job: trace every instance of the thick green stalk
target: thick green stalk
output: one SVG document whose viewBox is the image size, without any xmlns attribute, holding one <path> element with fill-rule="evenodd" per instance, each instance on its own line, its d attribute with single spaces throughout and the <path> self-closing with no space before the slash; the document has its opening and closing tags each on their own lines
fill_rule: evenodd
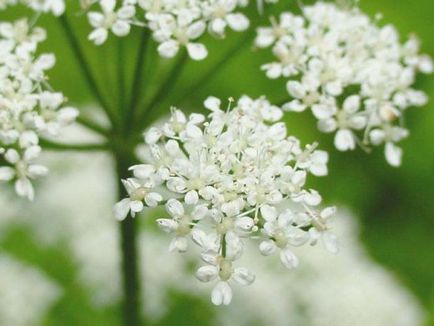
<svg viewBox="0 0 434 326">
<path fill-rule="evenodd" d="M 120 232 L 122 261 L 121 261 L 123 289 L 123 317 L 125 326 L 132 326 L 141 325 L 140 318 L 140 292 L 139 271 L 137 237 L 137 219 L 133 218 L 129 215 L 126 219 L 119 224 Z M 118 186 L 118 199 L 121 200 L 127 196 L 126 192 L 120 180 L 128 177 L 128 169 L 134 162 L 132 153 L 121 151 L 114 153 L 114 157 L 116 165 Z"/>
</svg>

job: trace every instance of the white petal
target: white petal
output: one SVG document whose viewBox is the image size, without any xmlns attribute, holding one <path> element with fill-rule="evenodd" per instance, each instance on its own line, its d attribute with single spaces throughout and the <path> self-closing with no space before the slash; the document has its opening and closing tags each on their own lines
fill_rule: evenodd
<svg viewBox="0 0 434 326">
<path fill-rule="evenodd" d="M 170 244 L 169 249 L 171 252 L 176 250 L 179 252 L 185 252 L 187 249 L 188 243 L 187 238 L 178 236 L 172 240 Z"/>
<path fill-rule="evenodd" d="M 282 106 L 282 108 L 284 111 L 297 112 L 302 112 L 308 107 L 304 104 L 303 104 L 298 100 L 293 100 L 293 101 L 286 103 Z"/>
<path fill-rule="evenodd" d="M 335 131 L 337 127 L 337 123 L 335 119 L 331 118 L 330 119 L 320 120 L 318 122 L 318 129 L 323 132 L 328 133 Z"/>
<path fill-rule="evenodd" d="M 161 130 L 155 127 L 152 127 L 146 132 L 145 137 L 145 142 L 150 145 L 150 144 L 154 144 L 158 142 L 162 136 L 162 134 Z"/>
<path fill-rule="evenodd" d="M 194 60 L 198 60 L 196 61 L 203 60 L 208 54 L 208 52 L 206 48 L 203 44 L 199 43 L 188 43 L 187 45 L 187 49 L 189 56 Z"/>
<path fill-rule="evenodd" d="M 211 111 L 215 112 L 220 111 L 221 100 L 216 97 L 211 96 L 207 98 L 204 103 L 205 108 L 206 108 Z"/>
<path fill-rule="evenodd" d="M 253 283 L 255 279 L 255 275 L 248 270 L 248 269 L 241 267 L 237 268 L 235 268 L 233 276 L 234 280 L 241 285 L 245 286 L 249 285 Z"/>
<path fill-rule="evenodd" d="M 254 225 L 254 223 L 253 219 L 247 216 L 243 216 L 236 219 L 235 224 L 237 228 L 243 231 L 247 232 L 251 230 Z"/>
<path fill-rule="evenodd" d="M 168 41 L 161 43 L 158 47 L 158 51 L 161 56 L 167 58 L 171 58 L 175 56 L 178 53 L 179 49 L 179 44 L 177 41 L 173 40 L 168 40 Z"/>
<path fill-rule="evenodd" d="M 289 81 L 287 84 L 287 89 L 290 95 L 298 99 L 304 98 L 306 95 L 306 91 L 304 87 L 300 82 L 294 81 Z"/>
<path fill-rule="evenodd" d="M 130 171 L 132 170 L 135 177 L 141 179 L 146 179 L 150 177 L 154 172 L 155 174 L 155 168 L 153 165 L 147 164 L 141 164 L 139 165 L 135 165 L 130 167 L 129 169 Z"/>
<path fill-rule="evenodd" d="M 343 109 L 348 113 L 354 113 L 359 110 L 360 106 L 360 98 L 358 95 L 354 95 L 346 98 L 343 104 Z"/>
<path fill-rule="evenodd" d="M 268 205 L 263 205 L 260 209 L 260 211 L 264 219 L 269 222 L 275 221 L 277 217 L 277 212 L 276 208 Z"/>
<path fill-rule="evenodd" d="M 142 201 L 135 200 L 130 202 L 130 208 L 132 213 L 134 213 L 133 215 L 142 211 L 144 207 L 144 205 Z"/>
<path fill-rule="evenodd" d="M 180 217 L 184 215 L 184 208 L 181 202 L 175 199 L 169 199 L 167 203 L 166 204 L 166 209 L 172 217 Z"/>
<path fill-rule="evenodd" d="M 168 233 L 174 232 L 178 227 L 178 223 L 172 219 L 157 219 L 157 222 L 161 230 Z"/>
<path fill-rule="evenodd" d="M 197 126 L 191 123 L 187 125 L 186 132 L 188 136 L 188 137 L 193 138 L 200 138 L 203 134 L 202 135 L 202 130 Z"/>
<path fill-rule="evenodd" d="M 275 241 L 269 240 L 264 240 L 266 241 L 262 241 L 259 246 L 259 249 L 262 255 L 267 256 L 273 254 L 277 248 L 274 242 Z"/>
<path fill-rule="evenodd" d="M 191 215 L 194 220 L 200 220 L 202 219 L 207 215 L 208 211 L 209 211 L 207 206 L 205 205 L 199 205 L 195 207 L 192 212 Z"/>
<path fill-rule="evenodd" d="M 114 216 L 115 214 L 116 219 L 120 220 L 124 220 L 127 216 L 129 212 L 130 208 L 130 199 L 128 198 L 126 198 L 122 200 L 114 205 L 113 210 Z"/>
<path fill-rule="evenodd" d="M 391 166 L 398 167 L 401 165 L 402 157 L 403 152 L 401 148 L 390 142 L 387 142 L 385 146 L 385 156 L 387 161 Z"/>
<path fill-rule="evenodd" d="M 32 178 L 34 178 L 47 175 L 48 171 L 48 168 L 44 166 L 40 165 L 30 165 L 28 168 L 28 176 Z"/>
<path fill-rule="evenodd" d="M 101 0 L 99 1 L 101 8 L 102 8 L 104 12 L 112 12 L 114 10 L 116 3 L 116 1 L 114 0 Z"/>
<path fill-rule="evenodd" d="M 160 194 L 155 192 L 151 192 L 145 196 L 145 202 L 147 206 L 152 207 L 157 207 L 159 203 L 160 202 L 164 199 L 163 198 Z"/>
<path fill-rule="evenodd" d="M 322 210 L 320 214 L 321 218 L 326 219 L 328 219 L 333 216 L 336 212 L 336 207 L 332 206 L 333 207 L 328 207 Z"/>
<path fill-rule="evenodd" d="M 328 119 L 332 117 L 336 110 L 336 108 L 335 107 L 331 105 L 317 104 L 312 106 L 312 112 L 315 117 L 320 120 L 323 120 Z"/>
<path fill-rule="evenodd" d="M 187 205 L 193 205 L 197 203 L 199 198 L 198 195 L 199 194 L 195 191 L 193 190 L 186 193 L 184 200 Z"/>
<path fill-rule="evenodd" d="M 24 159 L 25 161 L 29 161 L 35 159 L 40 155 L 41 151 L 41 147 L 34 145 L 36 146 L 32 146 L 26 149 L 24 153 Z"/>
<path fill-rule="evenodd" d="M 120 37 L 122 37 L 128 35 L 130 31 L 130 25 L 128 22 L 121 20 L 117 20 L 113 25 L 111 28 L 112 32 L 116 35 Z"/>
<path fill-rule="evenodd" d="M 287 269 L 292 269 L 298 266 L 299 262 L 298 258 L 288 249 L 286 249 L 281 251 L 280 256 L 281 261 L 285 267 L 289 268 Z"/>
<path fill-rule="evenodd" d="M 90 24 L 92 27 L 96 28 L 101 27 L 104 21 L 104 15 L 98 12 L 89 12 L 87 16 Z"/>
<path fill-rule="evenodd" d="M 75 120 L 79 115 L 79 111 L 75 108 L 71 107 L 65 107 L 61 109 L 60 109 L 58 113 L 58 119 L 64 124 L 69 124 Z"/>
<path fill-rule="evenodd" d="M 343 151 L 351 150 L 355 149 L 356 144 L 355 140 L 355 136 L 353 134 L 351 130 L 345 129 L 339 129 L 336 134 L 334 142 L 335 146 L 338 150 Z"/>
<path fill-rule="evenodd" d="M 217 18 L 212 20 L 209 26 L 212 32 L 213 32 L 220 36 L 223 36 L 227 24 L 225 20 L 221 18 Z"/>
<path fill-rule="evenodd" d="M 123 6 L 117 13 L 117 17 L 121 19 L 127 19 L 132 18 L 135 14 L 135 7 L 131 5 L 126 5 L 128 6 Z"/>
<path fill-rule="evenodd" d="M 297 228 L 293 228 L 290 233 L 288 237 L 288 239 L 289 243 L 293 246 L 301 246 L 305 244 L 310 238 L 309 233 L 304 231 Z"/>
<path fill-rule="evenodd" d="M 339 250 L 338 240 L 337 239 L 336 235 L 328 231 L 326 231 L 322 233 L 322 239 L 326 250 L 333 254 L 337 254 Z"/>
<path fill-rule="evenodd" d="M 89 34 L 88 38 L 89 40 L 94 42 L 96 45 L 100 45 L 104 43 L 107 39 L 108 35 L 108 31 L 106 29 L 102 28 L 97 28 Z"/>
<path fill-rule="evenodd" d="M 225 282 L 219 281 L 212 291 L 211 296 L 211 300 L 214 305 L 229 305 L 232 299 L 232 290 L 228 284 L 229 283 Z"/>
<path fill-rule="evenodd" d="M 190 25 L 187 31 L 187 35 L 189 38 L 190 39 L 195 39 L 201 36 L 204 32 L 206 28 L 206 26 L 205 22 L 201 21 L 199 21 Z"/>
<path fill-rule="evenodd" d="M 237 14 L 230 14 L 226 16 L 226 20 L 227 20 L 229 26 L 235 31 L 242 31 L 246 30 L 249 26 L 249 21 L 245 15 L 239 13 Z"/>
<path fill-rule="evenodd" d="M 34 200 L 34 190 L 32 185 L 29 179 L 25 178 L 19 178 L 15 183 L 15 190 L 18 195 L 22 197 L 26 197 L 30 200 Z"/>
<path fill-rule="evenodd" d="M 218 273 L 219 270 L 217 266 L 216 266 L 206 265 L 208 266 L 203 266 L 198 269 L 196 273 L 196 278 L 197 278 L 202 282 L 209 282 L 213 280 L 217 277 Z"/>
<path fill-rule="evenodd" d="M 209 248 L 210 243 L 210 239 L 204 231 L 196 228 L 193 228 L 192 233 L 191 231 L 192 239 L 198 246 L 199 246 L 206 250 Z"/>
<path fill-rule="evenodd" d="M 20 157 L 17 151 L 13 149 L 9 149 L 5 154 L 4 156 L 7 161 L 12 164 L 14 164 L 18 162 L 20 158 Z"/>
<path fill-rule="evenodd" d="M 384 140 L 386 136 L 384 131 L 385 130 L 375 129 L 371 131 L 369 135 L 371 140 L 372 144 L 377 145 L 381 144 Z"/>
<path fill-rule="evenodd" d="M 0 180 L 3 181 L 9 181 L 13 179 L 15 175 L 15 171 L 13 168 L 9 167 L 0 167 Z"/>
<path fill-rule="evenodd" d="M 311 190 L 305 194 L 303 199 L 305 203 L 311 206 L 316 206 L 320 204 L 322 199 L 320 194 L 315 190 Z"/>
</svg>

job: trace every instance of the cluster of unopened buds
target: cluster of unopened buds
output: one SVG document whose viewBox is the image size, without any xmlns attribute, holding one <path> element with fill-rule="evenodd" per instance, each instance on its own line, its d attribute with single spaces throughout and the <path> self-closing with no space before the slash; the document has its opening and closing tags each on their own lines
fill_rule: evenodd
<svg viewBox="0 0 434 326">
<path fill-rule="evenodd" d="M 156 220 L 161 229 L 174 235 L 169 250 L 183 252 L 187 250 L 190 239 L 202 249 L 201 259 L 207 264 L 198 269 L 196 276 L 202 282 L 217 281 L 211 296 L 214 305 L 229 304 L 232 298 L 231 281 L 248 286 L 256 277 L 244 267 L 236 267 L 236 261 L 242 256 L 246 240 L 258 241 L 260 253 L 270 255 L 278 250 L 282 264 L 290 269 L 298 266 L 298 260 L 290 247 L 316 243 L 321 238 L 328 251 L 337 252 L 337 242 L 334 234 L 330 232 L 329 221 L 335 211 L 334 207 L 319 209 L 322 198 L 317 191 L 304 187 L 308 174 L 323 176 L 327 174 L 328 153 L 317 149 L 315 144 L 301 147 L 299 140 L 292 136 L 288 136 L 285 124 L 280 121 L 283 114 L 281 109 L 272 105 L 264 98 L 254 100 L 244 95 L 233 108 L 222 110 L 220 100 L 210 96 L 204 103 L 209 112 L 207 116 L 194 113 L 187 116 L 180 110 L 173 108 L 169 120 L 160 127 L 153 127 L 145 133 L 144 163 L 130 167 L 133 176 L 123 181 L 129 196 L 116 204 L 114 211 L 118 219 L 125 219 L 129 213 L 134 215 L 142 211 L 145 206 L 154 207 L 164 203 L 170 217 Z"/>
<path fill-rule="evenodd" d="M 335 132 L 335 147 L 341 151 L 354 150 L 358 144 L 364 148 L 385 143 L 385 155 L 389 165 L 398 166 L 401 162 L 402 151 L 395 143 L 408 136 L 408 130 L 402 126 L 404 111 L 411 106 L 423 106 L 427 101 L 427 97 L 423 92 L 413 89 L 417 72 L 433 73 L 433 63 L 428 56 L 419 54 L 419 41 L 412 35 L 406 43 L 400 44 L 397 30 L 391 25 L 379 26 L 357 8 L 345 9 L 331 3 L 317 2 L 316 4 L 302 8 L 302 15 L 298 16 L 288 12 L 282 13 L 278 20 L 272 19 L 272 26 L 257 28 L 256 47 L 265 48 L 270 47 L 277 60 L 263 65 L 262 68 L 270 79 L 283 78 L 287 79 L 287 90 L 292 99 L 283 106 L 287 111 L 301 112 L 310 109 L 318 122 L 318 127 L 321 131 L 329 133 Z"/>
<path fill-rule="evenodd" d="M 47 82 L 45 71 L 53 67 L 55 63 L 55 58 L 53 54 L 36 55 L 37 44 L 46 38 L 45 30 L 38 28 L 30 29 L 27 20 L 19 20 L 13 23 L 0 23 L 0 181 L 14 181 L 17 195 L 33 199 L 34 193 L 31 179 L 47 174 L 47 167 L 32 163 L 40 155 L 39 136 L 53 137 L 58 135 L 60 129 L 74 121 L 78 114 L 76 109 L 63 106 L 65 101 L 63 94 L 53 91 Z"/>
</svg>

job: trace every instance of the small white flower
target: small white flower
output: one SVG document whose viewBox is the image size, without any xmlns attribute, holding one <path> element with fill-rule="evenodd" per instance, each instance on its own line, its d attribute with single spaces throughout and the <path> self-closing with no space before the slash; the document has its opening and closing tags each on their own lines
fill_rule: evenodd
<svg viewBox="0 0 434 326">
<path fill-rule="evenodd" d="M 118 220 L 122 220 L 126 218 L 129 212 L 131 212 L 132 217 L 141 212 L 144 208 L 144 203 L 150 207 L 156 207 L 164 198 L 158 193 L 151 190 L 155 187 L 153 181 L 149 179 L 145 182 L 141 182 L 139 179 L 129 178 L 130 179 L 122 180 L 122 182 L 127 192 L 129 197 L 124 199 L 117 203 L 114 207 L 114 214 Z M 134 171 L 138 171 L 138 166 L 132 168 Z M 140 175 L 140 173 L 136 172 L 136 174 Z"/>
<path fill-rule="evenodd" d="M 311 212 L 312 222 L 313 227 L 309 229 L 309 233 L 311 237 L 311 243 L 315 245 L 319 238 L 321 238 L 326 249 L 330 252 L 336 254 L 339 250 L 337 237 L 330 231 L 328 223 L 331 217 L 335 214 L 336 208 L 334 207 L 328 207 L 319 212 Z"/>
<path fill-rule="evenodd" d="M 118 9 L 116 9 L 116 0 L 99 0 L 99 4 L 101 8 L 102 12 L 98 12 L 92 11 L 88 13 L 89 23 L 94 29 L 88 38 L 97 45 L 100 45 L 106 41 L 108 36 L 108 31 L 110 30 L 117 36 L 122 37 L 128 35 L 135 15 L 135 7 L 125 3 Z"/>
</svg>

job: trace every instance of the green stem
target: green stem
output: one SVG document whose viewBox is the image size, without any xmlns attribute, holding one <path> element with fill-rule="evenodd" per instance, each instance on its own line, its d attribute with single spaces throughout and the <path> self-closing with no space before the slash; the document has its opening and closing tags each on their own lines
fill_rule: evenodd
<svg viewBox="0 0 434 326">
<path fill-rule="evenodd" d="M 139 102 L 141 89 L 143 80 L 143 69 L 145 62 L 145 54 L 150 34 L 149 29 L 144 29 L 141 37 L 136 62 L 133 81 L 130 101 L 126 115 L 125 123 L 127 127 L 126 129 L 129 130 L 131 126 L 134 116 L 135 111 Z"/>
<path fill-rule="evenodd" d="M 114 126 L 116 122 L 116 119 L 108 104 L 103 97 L 101 92 L 93 75 L 82 50 L 65 13 L 59 17 L 59 20 L 71 47 L 80 68 L 87 82 L 89 87 L 103 109 Z"/>
<path fill-rule="evenodd" d="M 119 224 L 120 230 L 122 261 L 121 260 L 123 291 L 123 317 L 125 326 L 135 326 L 140 325 L 140 291 L 139 272 L 137 234 L 137 219 L 129 216 Z M 127 196 L 125 189 L 120 180 L 128 177 L 128 167 L 134 163 L 131 155 L 123 153 L 116 153 L 115 157 L 117 173 L 118 189 L 118 195 L 119 201 Z"/>
<path fill-rule="evenodd" d="M 104 151 L 108 149 L 109 148 L 107 144 L 76 144 L 60 143 L 53 141 L 45 139 L 40 139 L 40 143 L 44 148 L 59 151 L 59 150 L 70 151 Z"/>
<path fill-rule="evenodd" d="M 140 115 L 138 119 L 139 126 L 135 126 L 141 128 L 143 123 L 147 120 L 152 112 L 155 108 L 169 92 L 169 89 L 173 88 L 179 77 L 183 69 L 188 56 L 187 52 L 183 51 L 180 55 L 178 59 L 174 64 L 172 69 L 169 73 L 166 78 L 162 83 L 159 89 L 144 110 Z"/>
<path fill-rule="evenodd" d="M 124 70 L 125 66 L 124 57 L 124 52 L 125 52 L 123 39 L 122 38 L 118 38 L 117 43 L 118 46 L 117 51 L 118 49 L 117 58 L 117 73 L 119 97 L 119 104 L 118 104 L 120 112 L 119 113 L 121 116 L 124 112 L 126 100 L 125 97 L 126 93 L 125 88 L 126 87 L 125 82 L 125 77 Z"/>
<path fill-rule="evenodd" d="M 109 134 L 108 130 L 107 130 L 98 124 L 91 120 L 87 118 L 82 116 L 78 116 L 76 120 L 76 122 L 97 133 L 101 135 L 106 136 Z"/>
<path fill-rule="evenodd" d="M 188 98 L 195 92 L 207 85 L 228 62 L 234 59 L 245 46 L 250 43 L 254 36 L 255 35 L 246 31 L 246 34 L 229 49 L 218 61 L 214 66 L 207 70 L 207 72 L 200 77 L 187 91 L 183 93 L 182 97 L 181 97 L 174 102 L 178 103 L 182 103 L 186 98 Z"/>
</svg>

